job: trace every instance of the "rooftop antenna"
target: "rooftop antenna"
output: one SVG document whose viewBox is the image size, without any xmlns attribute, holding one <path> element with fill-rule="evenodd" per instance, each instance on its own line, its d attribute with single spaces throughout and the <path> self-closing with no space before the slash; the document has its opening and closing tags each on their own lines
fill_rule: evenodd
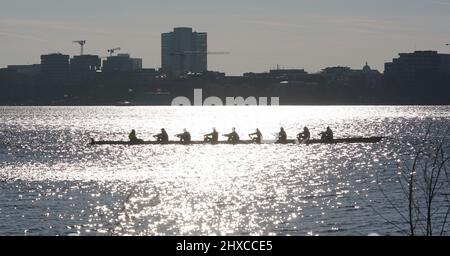
<svg viewBox="0 0 450 256">
<path fill-rule="evenodd" d="M 84 51 L 84 45 L 86 44 L 86 40 L 79 40 L 77 41 L 73 41 L 73 43 L 78 43 L 81 47 L 81 55 L 83 55 Z"/>
</svg>

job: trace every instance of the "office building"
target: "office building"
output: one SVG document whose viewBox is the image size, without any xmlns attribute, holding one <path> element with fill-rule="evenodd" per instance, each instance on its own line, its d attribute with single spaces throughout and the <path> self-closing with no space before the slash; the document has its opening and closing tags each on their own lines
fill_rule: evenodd
<svg viewBox="0 0 450 256">
<path fill-rule="evenodd" d="M 108 57 L 104 62 L 103 60 L 103 72 L 129 72 L 138 70 L 142 69 L 142 59 L 135 58 L 131 58 L 129 54 L 119 54 L 116 56 L 112 56 Z"/>
<path fill-rule="evenodd" d="M 415 82 L 417 79 L 427 77 L 432 78 L 437 76 L 448 75 L 450 74 L 450 54 L 440 54 L 436 51 L 416 51 L 413 53 L 400 53 L 398 58 L 393 59 L 393 61 L 385 64 L 385 76 L 389 79 L 394 79 L 398 80 Z"/>
<path fill-rule="evenodd" d="M 190 73 L 202 73 L 207 71 L 207 33 L 193 32 L 193 28 L 182 27 L 175 28 L 173 32 L 163 33 L 161 38 L 162 52 L 162 69 L 166 74 L 177 76 L 184 75 Z"/>
<path fill-rule="evenodd" d="M 79 56 L 74 56 L 70 61 L 70 65 L 71 75 L 72 79 L 76 79 L 77 80 L 81 79 L 82 80 L 95 77 L 94 76 L 98 69 L 99 71 L 101 67 L 101 61 L 99 56 L 93 55 L 83 55 Z"/>
<path fill-rule="evenodd" d="M 60 81 L 65 81 L 69 78 L 70 70 L 69 59 L 69 55 L 64 55 L 60 53 L 53 53 L 55 54 L 41 55 L 41 62 L 40 71 L 43 79 L 49 81 L 53 81 L 57 82 Z"/>
</svg>

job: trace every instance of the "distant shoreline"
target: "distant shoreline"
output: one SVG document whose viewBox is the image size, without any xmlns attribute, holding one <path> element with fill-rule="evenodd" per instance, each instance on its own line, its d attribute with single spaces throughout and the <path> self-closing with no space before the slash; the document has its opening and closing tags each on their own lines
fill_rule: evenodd
<svg viewBox="0 0 450 256">
<path fill-rule="evenodd" d="M 335 107 L 344 106 L 356 106 L 354 107 L 361 106 L 431 106 L 429 107 L 436 106 L 450 106 L 450 104 L 438 104 L 440 103 L 434 104 L 394 104 L 389 104 L 298 104 L 294 105 L 290 104 L 281 104 L 278 106 L 246 106 L 242 105 L 234 106 L 182 106 L 160 105 L 141 104 L 129 105 L 125 105 L 103 104 L 67 104 L 57 105 L 59 104 L 51 105 L 46 104 L 38 105 L 27 105 L 23 104 L 19 105 L 4 105 L 0 104 L 0 107 L 291 107 L 314 106 L 337 106 Z"/>
</svg>

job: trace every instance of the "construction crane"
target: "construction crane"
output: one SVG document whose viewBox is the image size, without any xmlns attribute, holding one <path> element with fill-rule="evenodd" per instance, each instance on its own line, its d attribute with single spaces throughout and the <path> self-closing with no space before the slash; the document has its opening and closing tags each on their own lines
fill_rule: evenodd
<svg viewBox="0 0 450 256">
<path fill-rule="evenodd" d="M 122 49 L 118 47 L 117 48 L 109 49 L 107 51 L 110 55 L 111 57 L 116 51 L 120 51 Z"/>
<path fill-rule="evenodd" d="M 206 54 L 207 55 L 226 55 L 230 54 L 230 52 L 222 51 L 224 52 L 219 52 L 201 51 L 181 51 L 177 52 L 173 52 L 169 54 L 172 56 L 180 56 L 179 60 L 180 62 L 180 66 L 179 66 L 184 72 L 184 67 L 185 59 L 186 55 Z"/>
<path fill-rule="evenodd" d="M 86 40 L 80 40 L 76 41 L 73 41 L 73 43 L 77 43 L 78 44 L 81 46 L 81 55 L 83 55 L 84 51 L 84 45 L 86 44 Z"/>
</svg>

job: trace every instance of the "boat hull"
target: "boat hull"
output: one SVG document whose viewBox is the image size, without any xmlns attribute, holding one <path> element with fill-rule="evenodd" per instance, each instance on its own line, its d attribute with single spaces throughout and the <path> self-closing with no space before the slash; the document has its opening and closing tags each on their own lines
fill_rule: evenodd
<svg viewBox="0 0 450 256">
<path fill-rule="evenodd" d="M 154 141 L 133 142 L 125 141 L 95 141 L 88 144 L 91 145 L 126 145 L 130 146 L 139 145 L 236 145 L 257 144 L 256 142 L 249 140 L 244 140 L 236 143 L 225 141 L 220 141 L 216 143 L 207 142 L 201 141 L 193 141 L 189 143 L 185 143 L 178 141 L 171 141 L 166 143 L 162 143 Z M 371 137 L 369 138 L 349 138 L 335 139 L 330 141 L 316 140 L 310 140 L 306 142 L 301 143 L 296 140 L 289 140 L 285 143 L 264 142 L 260 144 L 303 144 L 307 145 L 318 144 L 329 144 L 352 143 L 377 143 L 381 141 L 384 137 Z"/>
<path fill-rule="evenodd" d="M 316 140 L 311 140 L 305 143 L 306 144 L 330 144 L 349 143 L 377 143 L 382 141 L 383 137 L 370 137 L 368 138 L 349 138 L 335 139 L 330 141 Z"/>
</svg>

